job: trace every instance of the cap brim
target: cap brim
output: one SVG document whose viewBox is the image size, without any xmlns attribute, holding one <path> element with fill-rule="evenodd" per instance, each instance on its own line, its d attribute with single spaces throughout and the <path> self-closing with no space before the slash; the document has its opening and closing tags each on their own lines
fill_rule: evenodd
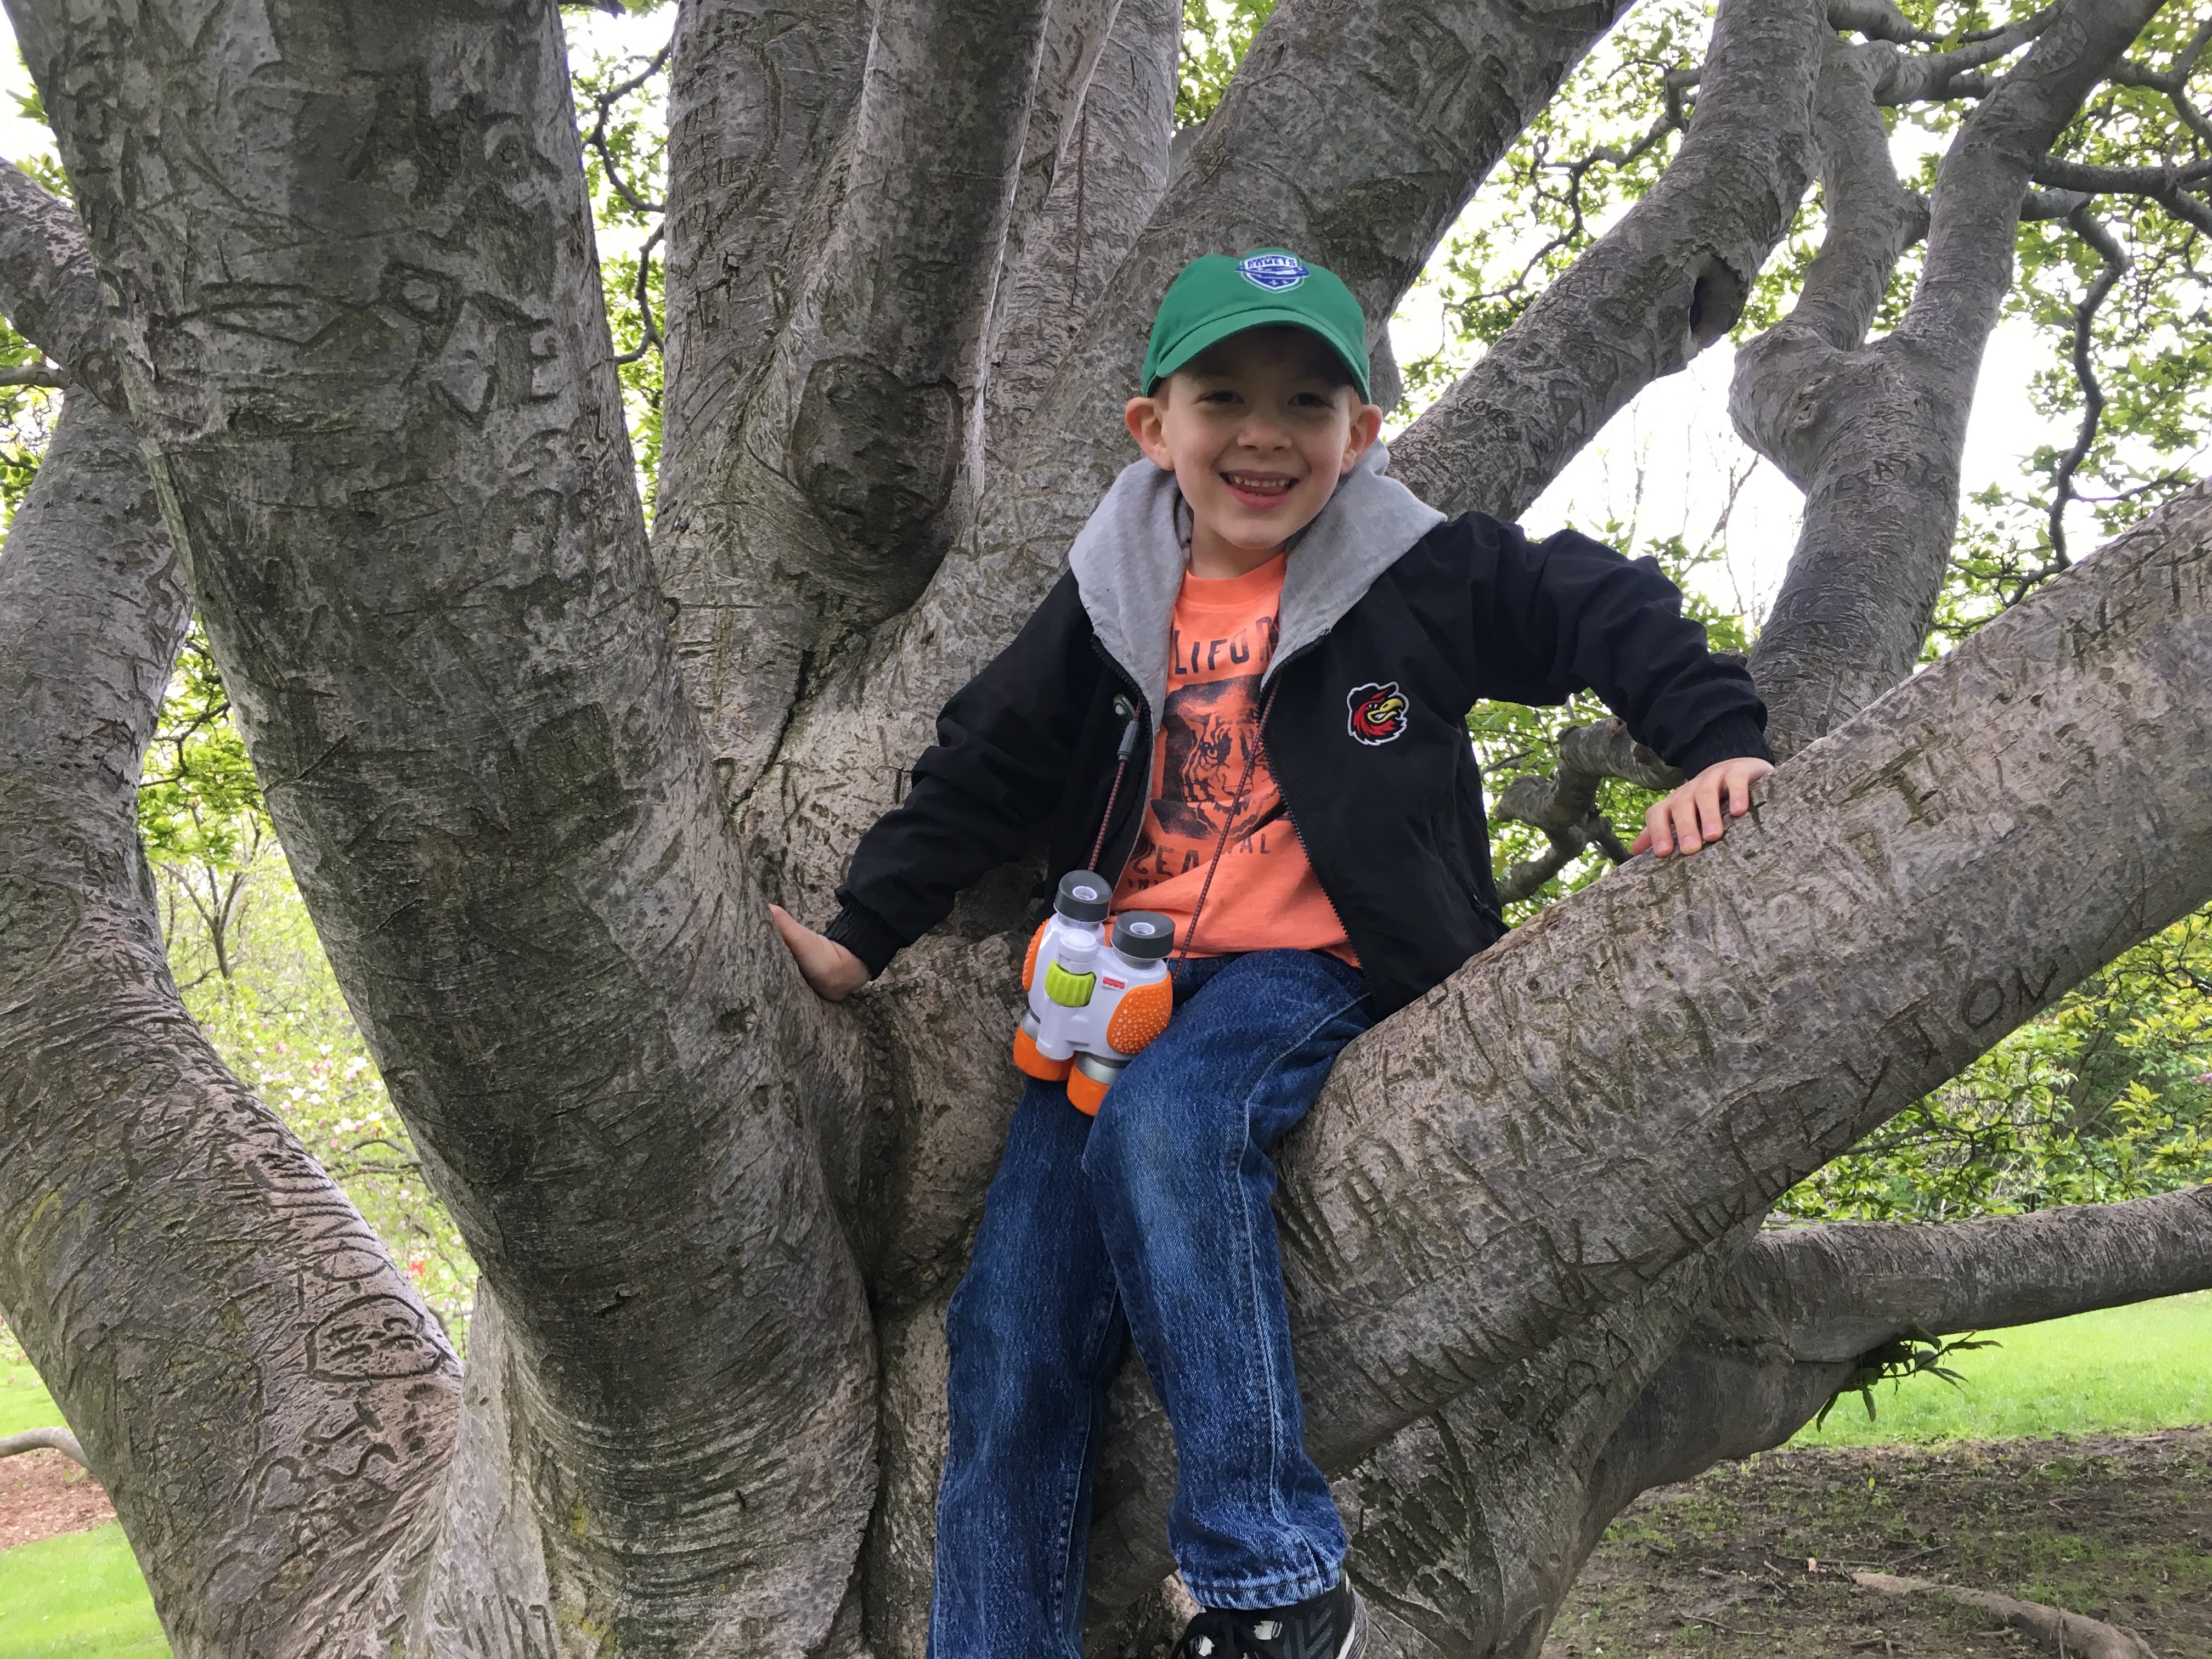
<svg viewBox="0 0 2212 1659">
<path fill-rule="evenodd" d="M 1364 403 L 1369 400 L 1368 378 L 1341 341 L 1316 324 L 1310 314 L 1292 310 L 1261 307 L 1205 321 L 1193 328 L 1163 352 L 1160 362 L 1142 394 L 1149 397 L 1158 384 L 1217 343 L 1252 328 L 1285 325 L 1300 328 L 1321 339 L 1339 358 Z"/>
</svg>

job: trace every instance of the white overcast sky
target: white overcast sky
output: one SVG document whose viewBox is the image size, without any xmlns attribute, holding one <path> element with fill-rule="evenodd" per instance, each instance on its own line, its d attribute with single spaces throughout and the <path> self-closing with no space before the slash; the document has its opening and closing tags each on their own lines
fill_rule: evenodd
<svg viewBox="0 0 2212 1659">
<path fill-rule="evenodd" d="M 1706 542 L 1724 502 L 1729 477 L 1753 459 L 1733 432 L 1725 409 L 1732 352 L 1724 342 L 1704 352 L 1686 370 L 1649 386 L 1566 468 L 1524 517 L 1526 526 L 1539 534 L 1565 525 L 1595 528 L 1616 520 L 1650 538 L 1680 532 L 1692 547 Z M 2024 458 L 2040 443 L 2068 440 L 2035 416 L 2027 398 L 2028 380 L 2050 349 L 2022 324 L 2001 325 L 1986 356 L 1967 438 L 1963 482 L 1968 494 L 1992 481 L 2016 479 Z M 1799 493 L 1771 466 L 1759 462 L 1738 495 L 1728 530 L 1726 565 L 1701 574 L 1697 583 L 1725 608 L 1763 615 L 1780 580 L 1795 540 L 1799 518 Z M 649 54 L 665 40 L 675 8 L 665 7 L 651 16 L 616 19 L 601 14 L 571 15 L 570 36 L 598 50 Z M 1399 359 L 1407 362 L 1435 349 L 1442 322 L 1433 305 L 1420 307 L 1419 294 L 1392 325 Z M 10 159 L 52 150 L 49 134 L 16 114 L 12 98 L 0 100 L 0 151 Z M 3 18 L 0 19 L 0 74 L 9 92 L 29 87 Z M 1912 162 L 1913 131 L 1899 128 L 1900 165 Z M 1480 216 L 1486 208 L 1480 194 L 1468 212 Z"/>
</svg>

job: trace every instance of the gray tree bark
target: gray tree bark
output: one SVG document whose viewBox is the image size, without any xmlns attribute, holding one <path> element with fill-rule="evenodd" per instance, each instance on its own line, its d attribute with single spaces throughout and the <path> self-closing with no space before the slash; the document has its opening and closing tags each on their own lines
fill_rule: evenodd
<svg viewBox="0 0 2212 1659">
<path fill-rule="evenodd" d="M 0 307 L 71 377 L 70 411 L 0 563 L 0 1297 L 116 1498 L 180 1654 L 920 1655 L 942 1438 L 943 1316 L 1012 1102 L 1011 875 L 842 1010 L 808 997 L 765 924 L 765 899 L 817 904 L 949 692 L 1034 604 L 1123 450 L 1117 416 L 1158 289 L 1192 252 L 1287 240 L 1346 274 L 1376 331 L 1471 190 L 1621 6 L 1282 4 L 1180 167 L 1169 144 L 1177 9 L 1162 0 L 810 9 L 686 0 L 672 55 L 666 452 L 650 553 L 634 489 L 553 11 L 264 6 L 208 17 L 153 0 L 15 0 L 10 9 L 61 140 L 76 212 L 15 174 L 0 179 Z M 1603 1522 L 1644 1486 L 1790 1433 L 1867 1348 L 1915 1322 L 2037 1317 L 2212 1282 L 2203 1206 L 2191 1197 L 1969 1228 L 1757 1232 L 1771 1200 L 2133 942 L 2212 896 L 2210 495 L 2191 495 L 1897 690 L 1926 561 L 1948 544 L 1957 458 L 1934 443 L 1882 499 L 1899 526 L 1875 645 L 1760 663 L 1804 750 L 1753 817 L 1697 861 L 1635 865 L 1546 915 L 1355 1046 L 1284 1161 L 1284 1249 L 1316 1452 L 1336 1478 L 1382 1655 L 1532 1655 Z M 1729 325 L 1822 158 L 1832 248 L 1761 361 L 1796 349 L 1862 356 L 1873 299 L 1919 220 L 1868 143 L 1881 97 L 1944 94 L 2004 54 L 1931 64 L 1888 18 L 1828 18 L 1809 0 L 1728 0 L 1680 156 L 1664 180 L 1407 437 L 1399 464 L 1441 500 L 1516 510 L 1615 407 Z M 186 608 L 179 569 L 208 628 L 289 860 L 391 1091 L 485 1276 L 465 1373 L 343 1200 L 205 1048 L 167 983 L 132 830 L 131 787 Z M 1960 398 L 2007 277 L 2014 213 L 2042 151 L 2151 10 L 2074 6 L 1991 84 L 1937 191 L 1914 362 Z M 1095 1652 L 1142 1653 L 1164 1622 L 1165 1425 L 1136 1376 L 1116 1390 L 1092 1565 Z M 1784 601 L 1830 641 L 1871 601 L 1802 548 Z M 1885 465 L 1843 380 L 1824 396 L 1820 465 Z M 1808 499 L 1807 544 L 1837 550 L 1859 499 L 1841 486 Z M 1823 21 L 1887 35 L 1884 46 L 1831 45 Z"/>
</svg>

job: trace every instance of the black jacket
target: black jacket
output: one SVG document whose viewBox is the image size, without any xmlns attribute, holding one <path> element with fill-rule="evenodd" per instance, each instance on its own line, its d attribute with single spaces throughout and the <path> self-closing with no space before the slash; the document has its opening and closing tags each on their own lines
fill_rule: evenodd
<svg viewBox="0 0 2212 1659">
<path fill-rule="evenodd" d="M 1378 1017 L 1417 999 L 1504 933 L 1478 770 L 1463 717 L 1480 699 L 1553 706 L 1589 687 L 1624 718 L 1632 733 L 1687 775 L 1734 756 L 1766 757 L 1764 708 L 1744 668 L 1709 654 L 1702 626 L 1681 617 L 1679 592 L 1650 559 L 1630 560 L 1571 531 L 1532 544 L 1517 527 L 1472 513 L 1435 526 L 1382 571 L 1321 636 L 1279 657 L 1267 677 L 1276 689 L 1261 739 L 1291 822 L 1363 966 Z M 877 822 L 858 845 L 830 933 L 878 973 L 895 952 L 944 920 L 959 890 L 1024 852 L 1042 826 L 1049 848 L 1043 895 L 1087 858 L 1107 803 L 1125 723 L 1115 703 L 1137 710 L 1139 743 L 1106 836 L 1100 872 L 1116 879 L 1134 844 L 1150 782 L 1152 719 L 1136 676 L 1103 646 L 1072 571 L 1059 582 L 1011 645 L 947 703 L 902 805 Z"/>
</svg>

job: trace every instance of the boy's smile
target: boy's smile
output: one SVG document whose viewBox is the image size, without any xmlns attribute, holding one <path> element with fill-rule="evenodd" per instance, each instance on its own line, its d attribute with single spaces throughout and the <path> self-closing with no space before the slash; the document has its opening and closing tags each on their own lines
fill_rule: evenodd
<svg viewBox="0 0 2212 1659">
<path fill-rule="evenodd" d="M 1133 434 L 1151 460 L 1173 472 L 1194 516 L 1190 569 L 1200 577 L 1241 576 L 1272 558 L 1326 506 L 1340 478 L 1355 465 L 1379 432 L 1382 410 L 1360 402 L 1333 351 L 1317 335 L 1294 325 L 1269 325 L 1246 330 L 1224 339 L 1167 378 L 1152 397 L 1131 399 L 1125 415 Z"/>
</svg>

